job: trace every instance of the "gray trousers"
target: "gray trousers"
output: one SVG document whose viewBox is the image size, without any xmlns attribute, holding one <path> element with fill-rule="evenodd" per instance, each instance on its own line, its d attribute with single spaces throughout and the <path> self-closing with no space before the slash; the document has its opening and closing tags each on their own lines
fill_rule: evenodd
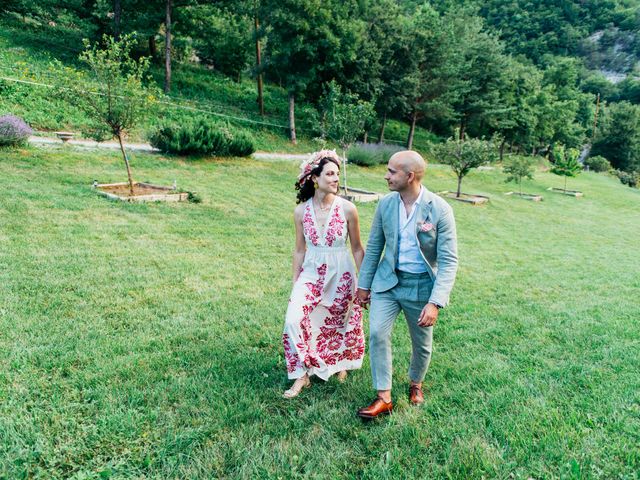
<svg viewBox="0 0 640 480">
<path fill-rule="evenodd" d="M 433 327 L 420 327 L 417 322 L 424 307 L 428 302 L 433 285 L 430 277 L 427 273 L 421 274 L 413 274 L 397 271 L 399 283 L 393 288 L 381 293 L 372 292 L 371 296 L 370 319 L 370 360 L 374 389 L 379 390 L 390 390 L 392 386 L 392 359 L 391 336 L 393 325 L 401 310 L 404 312 L 411 338 L 412 346 L 412 353 L 409 370 L 409 379 L 415 382 L 422 382 L 426 374 L 430 362 L 432 347 L 432 335 Z"/>
</svg>

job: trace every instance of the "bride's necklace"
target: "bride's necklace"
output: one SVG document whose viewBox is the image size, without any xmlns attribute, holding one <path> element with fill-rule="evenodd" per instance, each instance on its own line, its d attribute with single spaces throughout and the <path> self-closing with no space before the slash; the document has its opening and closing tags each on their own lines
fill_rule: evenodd
<svg viewBox="0 0 640 480">
<path fill-rule="evenodd" d="M 332 203 L 328 204 L 330 205 L 326 207 L 323 206 L 321 202 L 314 202 L 314 203 L 318 209 L 322 212 L 329 212 L 330 208 L 331 210 L 331 205 Z"/>
</svg>

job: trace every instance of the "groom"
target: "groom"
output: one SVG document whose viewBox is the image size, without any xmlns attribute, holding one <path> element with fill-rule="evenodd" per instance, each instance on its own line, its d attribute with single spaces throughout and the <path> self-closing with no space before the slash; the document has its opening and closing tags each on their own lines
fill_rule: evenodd
<svg viewBox="0 0 640 480">
<path fill-rule="evenodd" d="M 422 383 L 429 365 L 432 348 L 432 332 L 440 309 L 447 305 L 457 271 L 457 244 L 455 223 L 451 207 L 443 199 L 424 188 L 421 183 L 426 165 L 422 157 L 415 151 L 401 151 L 390 157 L 385 178 L 392 193 L 382 198 L 376 210 L 364 259 L 360 271 L 357 295 L 362 305 L 371 302 L 370 317 L 370 361 L 374 387 L 377 391 L 377 398 L 368 406 L 358 410 L 358 417 L 370 419 L 392 412 L 393 406 L 391 397 L 392 371 L 391 333 L 394 321 L 402 309 L 407 320 L 412 344 L 412 353 L 409 371 L 410 384 L 409 399 L 412 404 L 418 405 L 424 402 Z"/>
</svg>

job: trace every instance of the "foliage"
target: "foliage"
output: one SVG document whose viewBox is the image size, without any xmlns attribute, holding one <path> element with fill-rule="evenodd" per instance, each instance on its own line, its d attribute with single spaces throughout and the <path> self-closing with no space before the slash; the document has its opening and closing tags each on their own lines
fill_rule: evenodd
<svg viewBox="0 0 640 480">
<path fill-rule="evenodd" d="M 565 148 L 563 145 L 559 144 L 554 146 L 552 151 L 553 155 L 553 164 L 550 170 L 550 172 L 559 176 L 564 176 L 565 180 L 564 190 L 566 191 L 566 186 L 567 178 L 576 176 L 584 169 L 578 160 L 580 154 L 579 150 L 572 148 Z"/>
<path fill-rule="evenodd" d="M 599 172 L 608 172 L 612 168 L 610 162 L 605 158 L 601 156 L 598 155 L 594 156 L 590 156 L 584 160 L 584 165 L 588 167 L 590 171 Z"/>
<path fill-rule="evenodd" d="M 0 115 L 0 146 L 16 146 L 25 144 L 28 138 L 33 132 L 31 128 L 24 122 L 24 120 L 14 115 Z"/>
<path fill-rule="evenodd" d="M 517 183 L 520 189 L 520 193 L 522 193 L 522 181 L 524 178 L 533 179 L 533 174 L 536 160 L 535 157 L 530 157 L 519 155 L 512 155 L 506 161 L 503 170 L 508 176 L 505 182 L 513 182 Z"/>
<path fill-rule="evenodd" d="M 327 86 L 323 97 L 320 102 L 321 108 L 321 129 L 323 136 L 336 142 L 345 150 L 357 140 L 364 132 L 366 123 L 373 116 L 373 109 L 370 103 L 360 100 L 357 95 L 349 92 L 343 92 L 341 87 L 335 81 L 331 81 Z"/>
<path fill-rule="evenodd" d="M 232 156 L 242 157 L 249 156 L 255 151 L 253 140 L 247 133 L 233 128 L 227 124 L 209 122 L 202 120 L 193 122 L 186 122 L 179 125 L 173 124 L 166 124 L 157 129 L 150 137 L 151 145 L 167 153 L 183 155 L 199 155 Z"/>
<path fill-rule="evenodd" d="M 630 172 L 640 169 L 640 105 L 633 105 L 628 102 L 621 102 L 607 106 L 603 109 L 602 122 L 599 133 L 594 143 L 591 154 L 603 156 L 609 160 L 614 168 Z"/>
<path fill-rule="evenodd" d="M 356 143 L 349 148 L 346 153 L 348 162 L 356 165 L 369 167 L 381 164 L 386 164 L 391 156 L 402 149 L 397 146 L 385 144 L 367 143 Z"/>
<path fill-rule="evenodd" d="M 459 80 L 462 70 L 463 60 L 456 50 L 462 48 L 463 43 L 457 40 L 452 22 L 453 17 L 442 17 L 426 2 L 418 8 L 412 17 L 407 32 L 408 40 L 402 52 L 403 60 L 398 62 L 405 71 L 403 78 L 397 80 L 396 87 L 402 89 L 406 98 L 403 113 L 409 115 L 413 124 L 420 119 L 431 121 L 437 120 L 446 122 L 452 119 L 455 115 L 452 105 L 454 100 L 458 98 L 459 90 L 462 84 Z M 412 148 L 412 139 L 408 139 L 407 148 Z"/>
<path fill-rule="evenodd" d="M 456 197 L 460 197 L 462 179 L 473 169 L 496 160 L 496 149 L 492 142 L 483 139 L 469 138 L 465 137 L 461 139 L 457 134 L 455 138 L 450 138 L 443 144 L 439 145 L 434 148 L 435 156 L 437 161 L 450 166 L 458 180 Z"/>
<path fill-rule="evenodd" d="M 615 170 L 614 172 L 619 179 L 621 183 L 630 187 L 637 188 L 640 181 L 640 171 L 636 171 L 628 172 L 620 170 Z"/>
<path fill-rule="evenodd" d="M 210 66 L 215 70 L 235 80 L 239 80 L 241 74 L 247 70 L 251 64 L 254 46 L 253 41 L 253 21 L 245 15 L 234 14 L 217 6 L 203 3 L 190 8 L 188 14 L 183 13 L 184 21 L 178 24 L 180 31 L 184 31 L 189 37 L 193 38 L 195 51 L 198 57 L 203 64 Z"/>
<path fill-rule="evenodd" d="M 595 38 L 606 49 L 640 55 L 637 0 L 542 2 L 494 0 L 437 0 L 427 3 L 415 0 L 319 1 L 313 0 L 250 0 L 203 2 L 196 0 L 174 1 L 173 30 L 174 92 L 173 100 L 196 100 L 195 108 L 246 118 L 255 113 L 256 85 L 242 80 L 243 74 L 265 73 L 267 123 L 286 124 L 288 99 L 303 122 L 296 124 L 308 140 L 317 134 L 304 111 L 318 106 L 324 86 L 333 79 L 343 89 L 374 105 L 379 118 L 371 118 L 365 123 L 368 133 L 374 135 L 393 121 L 410 119 L 428 131 L 445 139 L 456 127 L 473 137 L 490 137 L 498 131 L 504 139 L 502 147 L 529 152 L 548 149 L 555 142 L 576 148 L 591 136 L 595 93 L 608 102 L 640 102 L 640 82 L 632 75 L 615 86 L 600 75 L 587 72 L 577 54 L 593 55 L 594 65 L 605 65 L 598 57 L 605 50 L 581 51 Z M 98 40 L 115 32 L 114 4 L 122 7 L 119 33 L 139 31 L 130 51 L 134 57 L 153 55 L 158 59 L 163 30 L 165 0 L 97 1 L 67 0 L 63 2 L 10 0 L 4 4 L 0 37 L 12 38 L 8 45 L 0 45 L 0 67 L 13 71 L 15 52 L 29 49 L 32 57 L 50 54 L 70 64 L 82 37 Z M 98 137 L 102 134 L 75 107 L 62 104 L 34 87 L 0 83 L 0 111 L 12 111 L 38 128 L 58 129 L 63 123 Z M 606 106 L 597 138 L 605 149 L 619 152 L 599 152 L 619 168 L 633 170 L 622 154 L 630 151 L 619 137 L 606 144 L 608 136 L 616 137 L 616 129 L 606 129 Z M 179 122 L 189 114 L 164 106 L 159 117 Z M 263 59 L 260 70 L 254 64 L 255 38 L 261 38 Z M 31 72 L 28 79 L 48 83 L 48 79 Z M 155 81 L 162 81 L 162 72 L 158 67 L 152 69 Z M 158 121 L 152 118 L 139 124 L 146 129 Z M 253 19 L 258 19 L 261 27 L 254 32 Z M 429 150 L 425 141 L 415 148 Z M 232 79 L 225 85 L 221 73 Z"/>
<path fill-rule="evenodd" d="M 134 59 L 129 55 L 133 44 L 133 36 L 129 35 L 122 36 L 120 41 L 105 35 L 102 40 L 104 48 L 97 44 L 92 46 L 87 39 L 84 43 L 85 49 L 79 58 L 88 66 L 88 71 L 80 71 L 64 67 L 59 61 L 55 64 L 59 73 L 57 93 L 86 114 L 91 121 L 89 127 L 100 139 L 106 133 L 111 138 L 115 137 L 119 140 L 127 172 L 131 192 L 133 192 L 133 181 L 128 158 L 123 145 L 123 136 L 149 114 L 151 108 L 155 103 L 156 95 L 154 89 L 144 85 L 145 78 L 149 64 L 146 58 Z"/>
</svg>

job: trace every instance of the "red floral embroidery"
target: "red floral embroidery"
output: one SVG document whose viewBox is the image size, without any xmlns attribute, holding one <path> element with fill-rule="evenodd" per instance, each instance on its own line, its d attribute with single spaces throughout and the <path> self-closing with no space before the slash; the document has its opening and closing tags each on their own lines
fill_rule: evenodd
<svg viewBox="0 0 640 480">
<path fill-rule="evenodd" d="M 318 276 L 304 283 L 305 289 L 302 298 L 294 298 L 292 303 L 302 302 L 298 307 L 301 314 L 296 321 L 298 328 L 284 336 L 286 362 L 289 373 L 306 368 L 326 369 L 327 365 L 339 370 L 341 361 L 349 362 L 362 360 L 365 348 L 364 332 L 362 327 L 363 309 L 354 303 L 355 278 L 352 271 L 342 272 L 334 288 L 335 277 L 328 278 L 336 273 L 325 263 L 316 263 L 313 267 Z M 308 243 L 317 246 L 324 242 L 325 247 L 336 247 L 343 244 L 346 236 L 345 221 L 341 203 L 337 202 L 330 214 L 323 241 L 319 236 L 310 203 L 305 206 L 303 218 L 304 235 Z M 324 253 L 318 258 L 324 258 Z"/>
<path fill-rule="evenodd" d="M 288 334 L 284 333 L 282 337 L 287 368 L 288 373 L 292 373 L 296 370 L 302 366 L 300 359 L 292 345 L 292 343 Z"/>
<path fill-rule="evenodd" d="M 354 304 L 352 308 L 351 316 L 349 320 L 349 326 L 356 328 L 361 328 L 363 315 L 362 307 L 358 305 Z"/>
<path fill-rule="evenodd" d="M 323 353 L 326 349 L 334 351 L 337 350 L 341 347 L 343 339 L 343 335 L 338 332 L 335 328 L 331 328 L 324 326 L 320 327 L 322 333 L 317 337 L 317 348 L 318 352 Z"/>
<path fill-rule="evenodd" d="M 343 227 L 345 222 L 339 212 L 340 210 L 339 205 L 336 205 L 334 209 L 333 214 L 329 222 L 325 236 L 325 242 L 327 246 L 332 246 L 337 237 L 342 236 L 343 231 Z"/>
<path fill-rule="evenodd" d="M 316 229 L 309 204 L 307 204 L 304 211 L 303 222 L 303 228 L 305 237 L 315 246 L 317 246 L 319 241 L 319 237 Z"/>
<path fill-rule="evenodd" d="M 306 299 L 312 302 L 316 302 L 313 305 L 314 309 L 320 301 L 325 280 L 325 276 L 327 271 L 327 264 L 322 264 L 317 268 L 317 272 L 319 277 L 316 283 L 306 282 L 305 284 L 310 291 L 311 292 L 305 295 Z"/>
</svg>

